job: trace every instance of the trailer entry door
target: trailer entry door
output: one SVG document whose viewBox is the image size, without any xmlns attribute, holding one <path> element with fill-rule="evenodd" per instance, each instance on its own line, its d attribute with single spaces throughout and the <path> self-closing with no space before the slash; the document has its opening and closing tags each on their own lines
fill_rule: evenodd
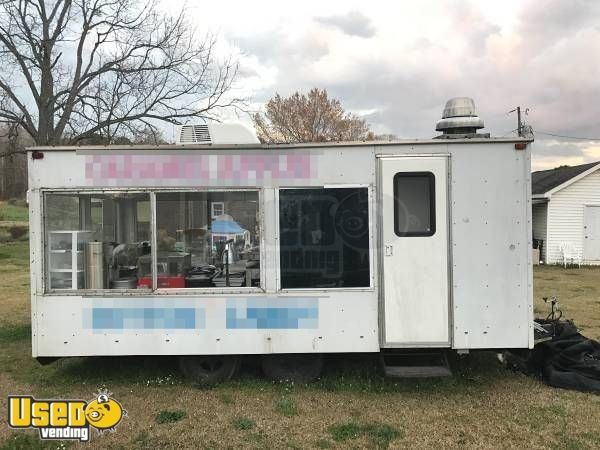
<svg viewBox="0 0 600 450">
<path fill-rule="evenodd" d="M 447 156 L 429 157 L 398 157 L 380 159 L 380 201 L 382 225 L 381 233 L 383 248 L 383 344 L 388 347 L 401 346 L 446 346 L 450 345 L 449 336 L 448 213 Z"/>
</svg>

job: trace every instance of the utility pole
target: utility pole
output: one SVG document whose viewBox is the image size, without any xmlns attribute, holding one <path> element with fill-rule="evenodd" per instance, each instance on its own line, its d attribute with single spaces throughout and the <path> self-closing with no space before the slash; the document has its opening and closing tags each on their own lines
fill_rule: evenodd
<svg viewBox="0 0 600 450">
<path fill-rule="evenodd" d="M 519 138 L 523 136 L 523 128 L 521 118 L 521 110 L 520 106 L 517 106 L 516 108 L 508 112 L 508 114 L 512 113 L 516 111 L 517 113 L 518 126 L 517 128 Z M 526 110 L 526 114 L 527 112 L 529 110 Z"/>
</svg>

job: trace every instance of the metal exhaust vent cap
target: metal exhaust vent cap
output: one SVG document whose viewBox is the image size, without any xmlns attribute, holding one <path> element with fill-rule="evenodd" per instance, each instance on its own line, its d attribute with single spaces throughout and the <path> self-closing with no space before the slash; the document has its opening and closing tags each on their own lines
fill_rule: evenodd
<svg viewBox="0 0 600 450">
<path fill-rule="evenodd" d="M 443 113 L 442 118 L 446 118 L 468 116 L 478 116 L 474 101 L 472 98 L 466 97 L 457 97 L 451 99 L 447 101 Z"/>
<path fill-rule="evenodd" d="M 456 134 L 465 135 L 476 134 L 476 131 L 484 127 L 484 121 L 478 116 L 474 101 L 468 97 L 457 97 L 447 101 L 443 112 L 442 119 L 437 122 L 436 130 L 443 132 L 444 135 L 449 134 Z"/>
</svg>

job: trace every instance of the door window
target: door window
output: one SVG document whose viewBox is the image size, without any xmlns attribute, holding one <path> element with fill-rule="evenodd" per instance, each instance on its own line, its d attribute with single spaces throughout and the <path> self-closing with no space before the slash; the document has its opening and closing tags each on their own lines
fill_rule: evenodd
<svg viewBox="0 0 600 450">
<path fill-rule="evenodd" d="M 394 186 L 394 224 L 395 234 L 401 237 L 428 236 L 435 234 L 435 177 L 433 173 L 429 172 L 400 172 L 395 175 L 393 180 Z"/>
</svg>

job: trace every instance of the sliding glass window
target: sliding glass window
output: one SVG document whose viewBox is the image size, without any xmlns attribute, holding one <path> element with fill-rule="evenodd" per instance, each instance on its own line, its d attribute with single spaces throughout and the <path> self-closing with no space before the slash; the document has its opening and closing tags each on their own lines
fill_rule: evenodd
<svg viewBox="0 0 600 450">
<path fill-rule="evenodd" d="M 370 286 L 369 215 L 368 188 L 364 187 L 340 188 L 280 189 L 279 194 L 280 254 L 281 289 L 306 288 L 357 288 Z"/>
<path fill-rule="evenodd" d="M 148 193 L 109 193 L 87 194 L 49 193 L 45 195 L 45 214 L 44 218 L 46 262 L 46 288 L 50 290 L 113 289 L 134 289 L 147 287 L 141 283 L 139 273 L 140 261 L 150 257 L 151 247 L 150 201 Z"/>
<path fill-rule="evenodd" d="M 212 191 L 210 192 L 166 192 L 156 194 L 157 264 L 158 288 L 217 288 L 260 287 L 260 251 L 259 196 L 257 191 Z M 150 277 L 151 260 L 149 256 L 141 261 L 142 273 Z"/>
</svg>

